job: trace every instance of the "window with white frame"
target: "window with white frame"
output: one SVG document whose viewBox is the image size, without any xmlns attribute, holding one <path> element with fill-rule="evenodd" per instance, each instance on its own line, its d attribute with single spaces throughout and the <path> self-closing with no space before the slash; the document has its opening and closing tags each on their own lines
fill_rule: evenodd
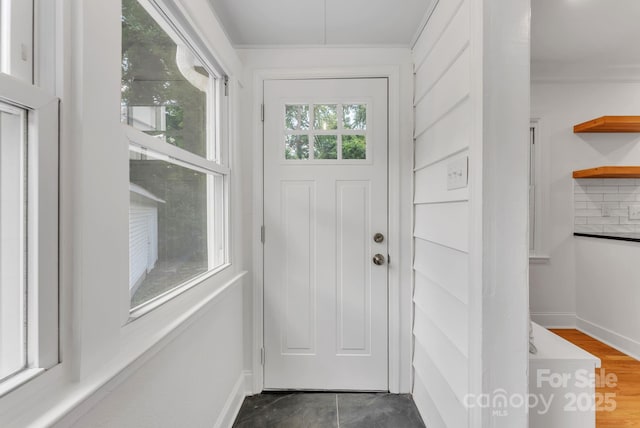
<svg viewBox="0 0 640 428">
<path fill-rule="evenodd" d="M 33 84 L 34 21 L 34 3 L 26 0 L 0 0 L 0 395 L 11 390 L 28 379 L 58 363 L 58 100 L 49 92 Z"/>
<path fill-rule="evenodd" d="M 122 0 L 122 60 L 121 115 L 130 144 L 129 271 L 130 306 L 132 317 L 144 313 L 228 265 L 228 197 L 229 177 L 224 120 L 226 116 L 225 77 L 189 40 L 184 31 L 172 22 L 159 2 L 142 0 Z"/>
</svg>

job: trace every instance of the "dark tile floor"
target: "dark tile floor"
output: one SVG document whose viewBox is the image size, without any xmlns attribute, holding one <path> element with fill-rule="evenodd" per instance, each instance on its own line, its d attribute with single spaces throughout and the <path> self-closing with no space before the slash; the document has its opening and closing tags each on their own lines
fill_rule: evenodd
<svg viewBox="0 0 640 428">
<path fill-rule="evenodd" d="M 336 393 L 314 392 L 275 392 L 260 394 L 246 398 L 241 408 L 233 427 L 238 428 L 401 428 L 424 428 L 425 426 L 410 395 L 403 395 L 383 393 Z"/>
</svg>

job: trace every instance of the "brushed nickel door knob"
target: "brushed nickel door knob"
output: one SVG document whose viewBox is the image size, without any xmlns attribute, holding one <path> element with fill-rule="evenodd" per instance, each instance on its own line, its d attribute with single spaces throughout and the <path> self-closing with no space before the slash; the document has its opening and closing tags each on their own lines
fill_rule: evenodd
<svg viewBox="0 0 640 428">
<path fill-rule="evenodd" d="M 373 263 L 376 265 L 383 265 L 385 262 L 385 258 L 384 256 L 380 254 L 376 254 L 373 258 Z"/>
</svg>

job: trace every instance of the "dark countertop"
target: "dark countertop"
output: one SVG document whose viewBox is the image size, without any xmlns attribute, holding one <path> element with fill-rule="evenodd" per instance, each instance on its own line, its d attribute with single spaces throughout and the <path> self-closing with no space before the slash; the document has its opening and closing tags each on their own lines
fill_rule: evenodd
<svg viewBox="0 0 640 428">
<path fill-rule="evenodd" d="M 588 233 L 574 233 L 574 236 L 589 237 L 603 239 L 607 239 L 627 241 L 636 242 L 640 242 L 640 233 L 609 233 L 593 232 Z"/>
</svg>

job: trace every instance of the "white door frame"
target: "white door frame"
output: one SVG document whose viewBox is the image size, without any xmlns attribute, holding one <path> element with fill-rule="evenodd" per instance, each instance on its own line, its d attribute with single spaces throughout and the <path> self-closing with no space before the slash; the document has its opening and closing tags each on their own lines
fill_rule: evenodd
<svg viewBox="0 0 640 428">
<path fill-rule="evenodd" d="M 401 311 L 412 311 L 411 302 L 400 302 L 400 264 L 393 259 L 398 260 L 402 240 L 411 238 L 400 236 L 401 180 L 401 166 L 411 168 L 411 165 L 401 165 L 400 150 L 401 139 L 400 126 L 400 66 L 375 66 L 373 67 L 326 68 L 275 70 L 255 70 L 253 82 L 253 108 L 252 121 L 255 125 L 253 135 L 253 238 L 253 393 L 262 392 L 264 383 L 264 374 L 262 362 L 263 337 L 263 293 L 264 289 L 263 266 L 263 246 L 260 240 L 264 209 L 263 190 L 263 150 L 264 142 L 261 106 L 263 102 L 264 80 L 287 79 L 342 78 L 387 78 L 389 91 L 388 96 L 388 150 L 389 212 L 388 249 L 391 260 L 388 272 L 388 349 L 389 355 L 388 362 L 389 390 L 393 393 L 400 393 L 400 378 L 403 365 L 411 365 L 411 360 L 401 361 L 401 350 L 408 348 L 411 335 L 402 333 Z"/>
</svg>

